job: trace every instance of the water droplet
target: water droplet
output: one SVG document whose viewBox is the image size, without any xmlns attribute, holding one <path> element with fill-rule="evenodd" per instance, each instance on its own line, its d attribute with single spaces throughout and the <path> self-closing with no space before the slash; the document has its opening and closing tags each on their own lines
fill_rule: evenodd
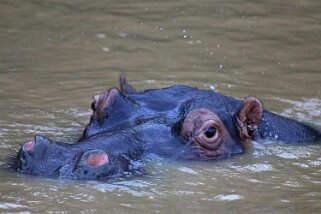
<svg viewBox="0 0 321 214">
<path fill-rule="evenodd" d="M 106 35 L 102 33 L 98 33 L 97 36 L 99 39 L 105 39 L 106 37 Z"/>
<path fill-rule="evenodd" d="M 123 37 L 121 38 L 127 37 L 127 33 L 118 33 L 118 36 Z"/>
<path fill-rule="evenodd" d="M 110 52 L 110 48 L 106 47 L 102 47 L 102 51 L 106 52 Z"/>
<path fill-rule="evenodd" d="M 216 87 L 214 85 L 210 85 L 210 89 L 214 91 L 216 91 Z"/>
</svg>

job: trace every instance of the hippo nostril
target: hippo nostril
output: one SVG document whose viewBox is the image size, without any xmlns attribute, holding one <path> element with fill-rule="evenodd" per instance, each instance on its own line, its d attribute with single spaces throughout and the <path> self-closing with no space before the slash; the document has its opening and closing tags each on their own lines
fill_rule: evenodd
<svg viewBox="0 0 321 214">
<path fill-rule="evenodd" d="M 33 150 L 35 143 L 34 141 L 32 141 L 25 143 L 23 146 L 23 151 L 26 152 L 31 152 Z"/>
</svg>

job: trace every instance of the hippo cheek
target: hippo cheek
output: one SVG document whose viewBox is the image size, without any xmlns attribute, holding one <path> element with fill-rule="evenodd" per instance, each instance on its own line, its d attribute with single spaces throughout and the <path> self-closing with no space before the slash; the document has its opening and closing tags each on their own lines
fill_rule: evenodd
<svg viewBox="0 0 321 214">
<path fill-rule="evenodd" d="M 84 166 L 79 168 L 75 170 L 72 177 L 79 179 L 95 180 L 99 179 L 103 179 L 109 177 L 110 177 L 114 174 L 112 171 L 110 166 L 107 165 L 109 164 L 103 164 L 105 165 L 95 166 Z"/>
<path fill-rule="evenodd" d="M 216 149 L 214 150 L 207 149 L 201 146 L 196 142 L 195 141 L 193 146 L 192 144 L 189 149 L 190 152 L 184 154 L 184 159 L 206 160 L 209 160 L 221 158 L 225 156 L 228 151 L 226 151 L 226 148 L 222 145 Z"/>
</svg>

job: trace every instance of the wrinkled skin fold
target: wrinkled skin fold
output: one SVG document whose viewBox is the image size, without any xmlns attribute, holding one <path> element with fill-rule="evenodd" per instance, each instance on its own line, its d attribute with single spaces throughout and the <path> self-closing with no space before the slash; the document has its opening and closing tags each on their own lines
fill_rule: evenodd
<svg viewBox="0 0 321 214">
<path fill-rule="evenodd" d="M 86 126 L 80 139 L 74 143 L 63 143 L 55 142 L 45 137 L 37 136 L 31 141 L 26 143 L 20 148 L 15 161 L 15 167 L 19 172 L 37 175 L 76 179 L 104 179 L 117 176 L 136 174 L 141 174 L 145 154 L 154 154 L 173 159 L 204 160 L 214 160 L 224 158 L 243 153 L 251 140 L 266 139 L 275 139 L 289 143 L 314 142 L 320 140 L 320 132 L 308 126 L 264 110 L 260 101 L 254 97 L 248 97 L 243 100 L 238 100 L 213 91 L 197 89 L 185 86 L 174 86 L 162 89 L 156 89 L 139 92 L 128 84 L 124 75 L 121 75 L 119 89 L 115 87 L 93 97 L 91 107 L 93 111 L 89 122 Z"/>
</svg>

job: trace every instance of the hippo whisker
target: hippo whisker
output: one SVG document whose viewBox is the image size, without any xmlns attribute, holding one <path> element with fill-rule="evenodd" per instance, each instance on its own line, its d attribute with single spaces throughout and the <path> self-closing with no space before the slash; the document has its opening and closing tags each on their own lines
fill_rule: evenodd
<svg viewBox="0 0 321 214">
<path fill-rule="evenodd" d="M 8 153 L 9 151 L 8 155 L 6 163 L 7 163 L 7 168 L 12 169 L 16 169 L 18 165 L 18 161 L 17 154 L 19 151 L 22 145 L 21 143 L 20 147 L 18 147 L 15 145 L 10 145 L 9 149 L 8 147 Z"/>
</svg>

